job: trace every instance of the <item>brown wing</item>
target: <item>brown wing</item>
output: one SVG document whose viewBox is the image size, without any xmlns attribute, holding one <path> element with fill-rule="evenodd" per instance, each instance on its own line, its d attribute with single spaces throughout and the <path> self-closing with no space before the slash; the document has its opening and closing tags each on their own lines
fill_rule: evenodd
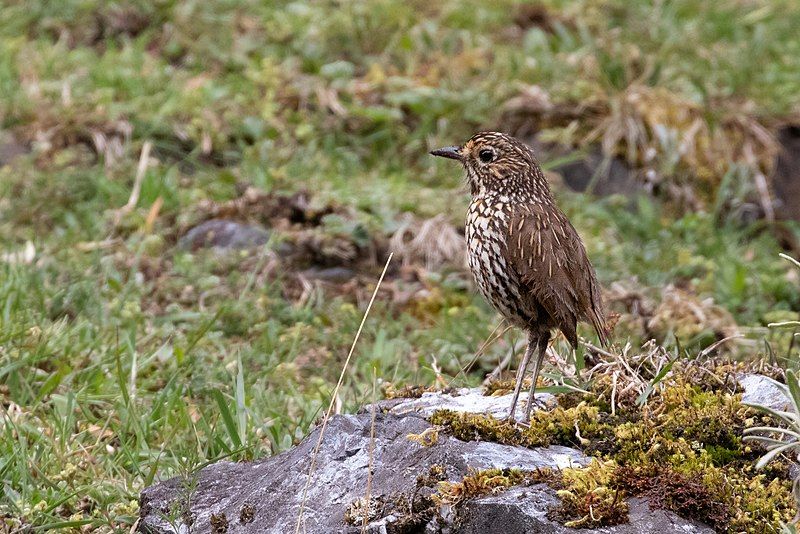
<svg viewBox="0 0 800 534">
<path fill-rule="evenodd" d="M 537 204 L 532 204 L 516 208 L 512 213 L 508 230 L 505 254 L 509 265 L 514 268 L 523 286 L 554 320 L 572 345 L 577 346 L 576 326 L 579 320 L 586 320 L 593 326 L 604 346 L 608 343 L 608 330 L 596 276 L 580 238 L 572 225 L 559 210 Z"/>
</svg>

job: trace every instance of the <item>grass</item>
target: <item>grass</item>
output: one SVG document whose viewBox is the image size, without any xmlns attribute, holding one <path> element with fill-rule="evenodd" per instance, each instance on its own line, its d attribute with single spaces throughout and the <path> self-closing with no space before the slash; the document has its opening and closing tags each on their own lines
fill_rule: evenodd
<svg viewBox="0 0 800 534">
<path fill-rule="evenodd" d="M 777 313 L 796 317 L 800 303 L 792 268 L 779 258 L 780 245 L 762 225 L 743 225 L 727 206 L 750 200 L 752 173 L 767 169 L 770 146 L 755 133 L 797 113 L 800 8 L 793 2 L 750 2 L 549 0 L 535 7 L 516 1 L 305 3 L 238 1 L 23 2 L 6 0 L 0 25 L 0 127 L 30 151 L 0 168 L 0 253 L 19 251 L 30 241 L 37 251 L 32 264 L 0 262 L 0 448 L 1 512 L 9 528 L 126 530 L 136 520 L 138 491 L 156 480 L 193 471 L 218 458 L 251 459 L 284 450 L 303 437 L 327 404 L 380 267 L 355 267 L 362 277 L 352 292 L 315 286 L 299 299 L 294 271 L 272 267 L 268 249 L 224 256 L 175 248 L 180 230 L 203 218 L 207 205 L 236 199 L 245 185 L 277 192 L 312 191 L 311 205 L 341 210 L 308 231 L 322 242 L 367 248 L 391 235 L 404 211 L 423 219 L 440 213 L 459 226 L 467 199 L 456 170 L 427 156 L 430 147 L 462 141 L 478 128 L 508 125 L 504 103 L 532 84 L 543 88 L 556 111 L 584 106 L 587 113 L 566 120 L 545 116 L 543 134 L 581 149 L 600 141 L 608 151 L 655 170 L 662 181 L 696 190 L 699 208 L 682 212 L 665 193 L 655 200 L 595 199 L 561 190 L 561 203 L 583 236 L 604 285 L 622 280 L 658 303 L 662 287 L 673 283 L 728 310 L 758 344 L 744 346 L 742 357 L 756 357 L 765 326 Z M 451 267 L 408 280 L 392 275 L 391 290 L 379 293 L 340 395 L 344 411 L 371 399 L 373 373 L 394 384 L 435 383 L 438 370 L 471 385 L 508 352 L 516 333 L 489 347 L 477 368 L 458 374 L 497 324 L 497 318 L 470 289 L 464 272 Z M 117 222 L 116 210 L 127 203 L 144 142 L 154 144 L 136 208 Z M 783 339 L 767 339 L 781 357 L 797 362 Z M 696 118 L 701 132 L 680 146 Z M 649 103 L 645 111 L 631 104 L 633 97 Z M 632 343 L 643 341 L 644 332 L 630 331 Z M 620 124 L 638 125 L 631 136 Z"/>
</svg>

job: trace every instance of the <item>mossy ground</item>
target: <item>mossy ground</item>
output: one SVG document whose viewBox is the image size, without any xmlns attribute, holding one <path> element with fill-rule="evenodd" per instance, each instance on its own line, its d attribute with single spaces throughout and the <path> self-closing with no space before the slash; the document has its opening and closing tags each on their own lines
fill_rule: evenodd
<svg viewBox="0 0 800 534">
<path fill-rule="evenodd" d="M 684 517 L 701 521 L 721 532 L 761 532 L 792 520 L 795 514 L 788 466 L 778 461 L 759 473 L 753 467 L 760 451 L 741 442 L 744 427 L 768 423 L 766 417 L 741 404 L 741 394 L 725 389 L 715 389 L 685 381 L 686 374 L 673 374 L 642 408 L 635 403 L 620 403 L 612 415 L 608 409 L 609 383 L 599 380 L 588 394 L 565 394 L 560 396 L 560 405 L 552 411 L 537 411 L 528 426 L 513 425 L 489 416 L 442 411 L 433 414 L 429 421 L 459 439 L 491 441 L 534 448 L 556 444 L 577 447 L 595 458 L 587 468 L 567 468 L 551 480 L 562 500 L 561 507 L 551 515 L 571 526 L 584 527 L 618 524 L 627 517 L 626 497 L 647 496 L 652 506 L 671 510 Z M 718 376 L 712 383 L 722 383 Z"/>
</svg>

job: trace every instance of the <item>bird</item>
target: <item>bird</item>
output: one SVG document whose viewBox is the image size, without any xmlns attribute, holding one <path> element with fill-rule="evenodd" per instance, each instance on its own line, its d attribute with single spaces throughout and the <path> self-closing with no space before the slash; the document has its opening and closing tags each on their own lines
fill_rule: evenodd
<svg viewBox="0 0 800 534">
<path fill-rule="evenodd" d="M 465 225 L 468 263 L 480 293 L 509 323 L 527 332 L 527 347 L 518 370 L 508 421 L 516 422 L 516 408 L 527 368 L 536 353 L 531 384 L 523 421 L 530 421 L 536 386 L 543 359 L 554 330 L 558 328 L 573 348 L 578 348 L 577 326 L 580 321 L 588 322 L 595 330 L 602 345 L 607 346 L 610 332 L 596 275 L 579 234 L 557 205 L 544 174 L 531 149 L 516 138 L 501 132 L 478 132 L 461 146 L 449 146 L 431 151 L 432 155 L 457 160 L 463 165 L 471 197 Z"/>
</svg>

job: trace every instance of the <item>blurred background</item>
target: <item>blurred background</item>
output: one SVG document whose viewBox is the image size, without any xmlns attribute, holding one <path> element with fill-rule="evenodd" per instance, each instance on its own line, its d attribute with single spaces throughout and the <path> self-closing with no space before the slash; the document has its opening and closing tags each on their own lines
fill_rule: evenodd
<svg viewBox="0 0 800 534">
<path fill-rule="evenodd" d="M 352 1 L 278 2 L 249 0 L 187 1 L 0 0 L 0 480 L 0 510 L 6 527 L 129 528 L 138 513 L 137 492 L 155 480 L 188 473 L 218 458 L 251 459 L 283 451 L 304 435 L 326 406 L 388 252 L 395 253 L 335 405 L 343 412 L 412 384 L 435 387 L 477 385 L 501 362 L 514 367 L 525 337 L 502 327 L 499 319 L 475 293 L 464 264 L 463 221 L 468 199 L 460 168 L 427 155 L 433 147 L 461 143 L 479 129 L 497 129 L 516 135 L 535 148 L 563 208 L 584 238 L 610 308 L 620 314 L 614 341 L 635 351 L 651 338 L 681 357 L 767 358 L 785 368 L 798 365 L 799 270 L 778 255 L 800 256 L 800 4 L 793 0 L 730 0 Z M 544 373 L 551 382 L 573 384 L 584 350 L 573 356 L 561 338 L 553 345 L 564 361 Z"/>
</svg>

